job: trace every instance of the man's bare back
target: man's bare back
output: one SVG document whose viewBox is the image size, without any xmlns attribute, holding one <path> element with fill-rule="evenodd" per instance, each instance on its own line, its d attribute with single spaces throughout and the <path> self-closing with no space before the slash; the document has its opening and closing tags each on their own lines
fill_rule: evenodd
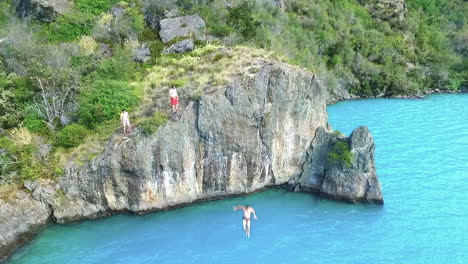
<svg viewBox="0 0 468 264">
<path fill-rule="evenodd" d="M 257 219 L 257 217 L 254 208 L 249 206 L 244 206 L 238 205 L 240 206 L 235 206 L 233 207 L 234 211 L 236 211 L 242 209 L 244 213 L 243 220 L 243 227 L 247 237 L 250 237 L 250 217 L 252 213 L 253 214 L 256 221 Z"/>
</svg>

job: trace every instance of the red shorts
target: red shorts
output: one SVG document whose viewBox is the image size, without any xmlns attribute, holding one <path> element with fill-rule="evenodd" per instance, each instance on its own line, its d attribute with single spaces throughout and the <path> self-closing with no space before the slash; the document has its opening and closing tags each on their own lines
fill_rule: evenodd
<svg viewBox="0 0 468 264">
<path fill-rule="evenodd" d="M 171 97 L 171 105 L 175 105 L 179 104 L 179 100 L 178 97 Z"/>
</svg>

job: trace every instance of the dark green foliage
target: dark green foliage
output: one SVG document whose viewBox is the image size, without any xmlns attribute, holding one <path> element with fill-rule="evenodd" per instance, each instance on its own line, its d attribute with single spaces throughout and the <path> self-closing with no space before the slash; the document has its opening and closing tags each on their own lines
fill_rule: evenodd
<svg viewBox="0 0 468 264">
<path fill-rule="evenodd" d="M 353 155 L 350 151 L 350 148 L 348 143 L 344 141 L 339 141 L 334 144 L 334 145 L 331 150 L 328 154 L 328 163 L 336 165 L 339 164 L 346 167 L 346 168 L 350 168 L 352 165 Z"/>
<path fill-rule="evenodd" d="M 66 147 L 64 148 L 69 148 L 77 146 L 83 142 L 87 135 L 89 135 L 89 131 L 83 126 L 78 124 L 72 124 L 63 128 L 58 135 L 56 140 L 56 144 L 59 146 Z"/>
<path fill-rule="evenodd" d="M 159 112 L 155 112 L 153 116 L 151 118 L 147 118 L 142 121 L 141 120 L 138 125 L 140 132 L 146 136 L 149 136 L 155 134 L 160 126 L 164 126 L 167 122 L 168 118 L 167 114 Z"/>
<path fill-rule="evenodd" d="M 98 15 L 108 10 L 115 4 L 119 2 L 119 0 L 75 0 L 75 7 L 84 13 L 95 15 Z"/>
<path fill-rule="evenodd" d="M 24 117 L 26 106 L 31 103 L 35 93 L 31 86 L 30 80 L 13 74 L 9 75 L 0 71 L 0 114 L 0 127 L 7 128 L 12 128 L 20 124 Z"/>
<path fill-rule="evenodd" d="M 123 81 L 111 80 L 101 80 L 99 81 L 95 81 L 89 91 L 85 92 L 81 96 L 79 115 L 79 122 L 87 127 L 92 128 L 101 123 L 108 120 L 117 120 L 122 109 L 126 109 L 129 111 L 140 102 L 134 87 Z"/>
<path fill-rule="evenodd" d="M 26 115 L 23 122 L 24 127 L 25 127 L 30 131 L 37 134 L 42 135 L 48 135 L 49 131 L 45 120 L 38 115 L 37 113 L 32 111 L 32 112 Z"/>
<path fill-rule="evenodd" d="M 102 80 L 115 80 L 128 81 L 133 80 L 136 76 L 137 72 L 136 65 L 130 57 L 126 56 L 118 56 L 107 58 L 102 60 L 94 71 L 90 75 L 86 77 L 87 81 L 92 82 Z"/>
<path fill-rule="evenodd" d="M 228 25 L 233 27 L 246 39 L 253 39 L 257 34 L 257 30 L 260 24 L 254 17 L 254 13 L 256 10 L 254 1 L 245 0 L 238 5 L 230 9 L 229 10 L 229 14 L 227 20 Z"/>
<path fill-rule="evenodd" d="M 219 37 L 223 37 L 227 36 L 235 31 L 233 27 L 223 24 L 215 24 L 210 27 L 210 29 L 211 33 L 215 36 Z"/>
<path fill-rule="evenodd" d="M 90 34 L 94 23 L 92 18 L 89 14 L 85 13 L 77 12 L 72 12 L 65 15 L 57 17 L 57 20 L 47 26 L 44 31 L 41 32 L 39 37 L 47 37 L 48 41 L 54 42 L 73 41 L 79 39 L 81 36 Z"/>
</svg>

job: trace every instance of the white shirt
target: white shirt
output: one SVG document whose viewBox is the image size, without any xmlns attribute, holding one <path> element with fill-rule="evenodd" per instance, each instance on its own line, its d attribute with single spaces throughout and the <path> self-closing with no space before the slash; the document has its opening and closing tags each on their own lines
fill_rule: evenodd
<svg viewBox="0 0 468 264">
<path fill-rule="evenodd" d="M 177 91 L 174 87 L 173 89 L 170 89 L 170 97 L 178 97 Z"/>
</svg>

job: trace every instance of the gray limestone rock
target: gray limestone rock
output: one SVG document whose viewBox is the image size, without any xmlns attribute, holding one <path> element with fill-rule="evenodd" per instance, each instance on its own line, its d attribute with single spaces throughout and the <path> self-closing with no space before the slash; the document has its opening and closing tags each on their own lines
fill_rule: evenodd
<svg viewBox="0 0 468 264">
<path fill-rule="evenodd" d="M 193 39 L 189 38 L 178 42 L 174 44 L 168 48 L 163 51 L 165 53 L 182 53 L 189 52 L 194 50 L 195 46 Z"/>
<path fill-rule="evenodd" d="M 54 217 L 60 222 L 92 218 L 123 211 L 141 213 L 229 195 L 249 193 L 268 186 L 285 184 L 292 178 L 301 174 L 308 149 L 318 127 L 326 126 L 327 118 L 324 100 L 324 88 L 313 74 L 298 68 L 279 63 L 271 64 L 265 62 L 258 73 L 251 78 L 245 78 L 234 81 L 228 85 L 206 91 L 199 101 L 190 103 L 180 114 L 180 120 L 170 122 L 155 135 L 148 137 L 139 134 L 123 140 L 120 135 L 113 136 L 102 154 L 84 166 L 70 164 L 66 170 L 66 175 L 59 180 L 65 194 L 62 200 L 54 205 Z"/>
<path fill-rule="evenodd" d="M 307 161 L 304 166 L 304 170 L 298 181 L 302 190 L 307 191 L 316 192 L 335 199 L 353 202 L 364 201 L 383 203 L 383 198 L 380 185 L 376 174 L 374 162 L 374 150 L 375 148 L 372 135 L 366 127 L 360 127 L 355 129 L 349 138 L 347 138 L 328 132 L 322 127 L 317 130 L 316 137 L 307 153 L 308 155 Z M 353 155 L 353 159 L 349 168 L 342 164 L 330 164 L 328 161 L 328 154 L 331 150 L 334 144 L 339 141 L 347 142 L 350 146 L 350 150 Z"/>
<path fill-rule="evenodd" d="M 203 19 L 197 15 L 191 15 L 193 16 L 188 16 L 173 18 L 167 18 L 160 21 L 160 30 L 159 34 L 161 39 L 165 44 L 179 37 L 193 37 L 199 40 L 205 40 L 205 31 L 206 27 Z"/>
<path fill-rule="evenodd" d="M 49 206 L 42 202 L 36 200 L 31 197 L 31 195 L 23 191 L 18 190 L 14 195 L 14 197 L 6 201 L 0 199 L 0 263 L 5 260 L 8 255 L 12 253 L 15 249 L 31 239 L 50 219 L 50 210 Z"/>
<path fill-rule="evenodd" d="M 14 0 L 12 4 L 16 11 L 19 17 L 23 18 L 31 16 L 39 20 L 50 22 L 55 20 L 57 16 L 65 13 L 69 10 L 71 1 L 67 0 Z"/>
</svg>

